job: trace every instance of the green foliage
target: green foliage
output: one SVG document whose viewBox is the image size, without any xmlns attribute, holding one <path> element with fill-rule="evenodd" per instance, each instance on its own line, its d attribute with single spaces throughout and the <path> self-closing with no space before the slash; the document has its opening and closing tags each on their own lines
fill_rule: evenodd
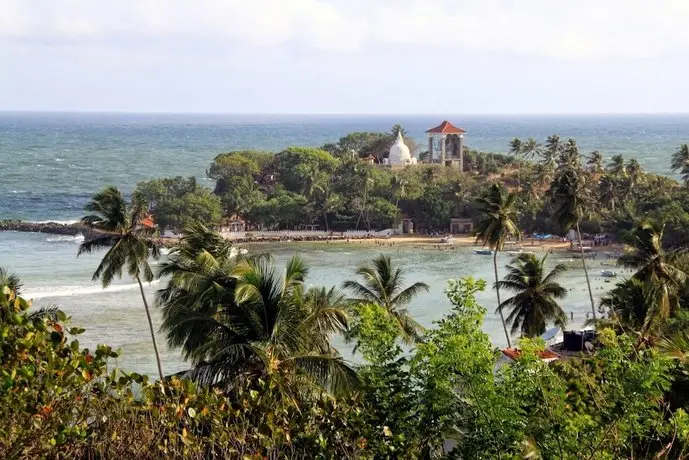
<svg viewBox="0 0 689 460">
<path fill-rule="evenodd" d="M 551 272 L 546 273 L 545 266 L 547 255 L 540 259 L 533 254 L 520 254 L 507 266 L 508 272 L 504 279 L 498 282 L 499 287 L 515 293 L 513 297 L 507 299 L 500 305 L 500 309 L 511 309 L 506 321 L 511 324 L 511 333 L 521 332 L 522 336 L 533 337 L 542 335 L 546 330 L 547 323 L 552 322 L 557 326 L 563 328 L 568 321 L 562 308 L 558 305 L 557 300 L 565 297 L 567 292 L 556 280 L 566 270 L 566 266 L 562 264 L 556 265 Z"/>
<path fill-rule="evenodd" d="M 161 231 L 168 229 L 179 230 L 195 222 L 201 222 L 211 227 L 220 225 L 222 217 L 222 208 L 220 199 L 207 188 L 199 186 L 194 178 L 175 177 L 171 178 L 156 179 L 139 183 L 134 193 L 136 198 L 148 205 L 148 209 Z"/>
</svg>

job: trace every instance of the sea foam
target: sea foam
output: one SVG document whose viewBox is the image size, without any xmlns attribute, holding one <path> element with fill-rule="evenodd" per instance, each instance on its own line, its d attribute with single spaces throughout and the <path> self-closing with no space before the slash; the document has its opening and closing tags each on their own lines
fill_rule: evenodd
<svg viewBox="0 0 689 460">
<path fill-rule="evenodd" d="M 83 286 L 59 286 L 38 288 L 34 291 L 22 292 L 22 297 L 30 299 L 36 299 L 62 297 L 78 296 L 134 290 L 139 288 L 138 283 L 132 283 L 130 284 L 122 284 L 112 285 L 107 288 L 103 288 L 99 285 Z M 161 280 L 155 280 L 149 284 L 154 285 L 158 284 Z M 143 285 L 148 285 L 148 282 Z"/>
</svg>

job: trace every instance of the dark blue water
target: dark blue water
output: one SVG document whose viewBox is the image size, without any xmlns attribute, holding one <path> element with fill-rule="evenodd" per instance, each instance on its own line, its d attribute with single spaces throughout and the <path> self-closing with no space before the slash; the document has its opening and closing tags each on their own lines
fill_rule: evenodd
<svg viewBox="0 0 689 460">
<path fill-rule="evenodd" d="M 600 150 L 607 157 L 618 154 L 636 158 L 646 169 L 669 175 L 670 156 L 679 144 L 689 142 L 689 115 L 586 116 L 400 116 L 206 115 L 11 113 L 10 113 L 0 113 L 0 166 L 4 172 L 0 184 L 0 219 L 15 218 L 31 220 L 70 220 L 79 218 L 84 204 L 92 194 L 107 184 L 116 185 L 125 191 L 131 191 L 137 182 L 155 177 L 178 175 L 204 177 L 206 169 L 217 153 L 246 148 L 278 151 L 289 146 L 320 146 L 354 131 L 388 131 L 393 124 L 400 123 L 417 142 L 425 144 L 424 131 L 446 118 L 467 130 L 467 145 L 484 151 L 505 152 L 512 137 L 535 137 L 540 140 L 553 133 L 576 138 L 583 151 Z"/>
</svg>

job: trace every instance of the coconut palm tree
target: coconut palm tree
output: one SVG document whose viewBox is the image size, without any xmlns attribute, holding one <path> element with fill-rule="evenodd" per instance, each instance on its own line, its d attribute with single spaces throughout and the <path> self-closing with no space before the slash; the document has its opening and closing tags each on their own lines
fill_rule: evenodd
<svg viewBox="0 0 689 460">
<path fill-rule="evenodd" d="M 566 266 L 559 264 L 546 274 L 545 263 L 547 255 L 540 259 L 532 254 L 520 254 L 507 267 L 508 273 L 502 280 L 497 283 L 497 287 L 515 292 L 514 296 L 507 299 L 500 305 L 499 310 L 511 309 L 506 321 L 511 324 L 511 333 L 515 334 L 519 330 L 524 337 L 536 337 L 541 335 L 545 332 L 547 323 L 552 322 L 557 326 L 562 327 L 566 324 L 566 314 L 556 301 L 565 297 L 567 290 L 557 283 L 557 278 L 566 270 Z"/>
<path fill-rule="evenodd" d="M 522 143 L 520 151 L 521 155 L 526 159 L 532 159 L 540 155 L 541 149 L 542 147 L 532 136 Z"/>
<path fill-rule="evenodd" d="M 150 283 L 155 278 L 149 262 L 149 258 L 159 258 L 160 248 L 154 237 L 156 230 L 152 226 L 143 224 L 147 209 L 146 204 L 135 198 L 129 207 L 117 187 L 110 186 L 95 195 L 85 207 L 85 211 L 89 213 L 80 220 L 82 224 L 94 230 L 95 235 L 81 243 L 77 255 L 108 249 L 91 278 L 95 281 L 100 279 L 104 288 L 108 286 L 117 278 L 121 278 L 124 269 L 138 283 L 148 322 L 160 379 L 164 378 L 149 306 L 144 292 L 143 281 Z"/>
<path fill-rule="evenodd" d="M 506 338 L 508 347 L 511 347 L 511 342 L 502 310 L 500 298 L 500 289 L 497 262 L 497 253 L 503 249 L 508 236 L 519 234 L 516 222 L 517 217 L 514 208 L 516 194 L 507 192 L 503 187 L 493 183 L 487 195 L 478 200 L 476 210 L 479 216 L 479 221 L 476 227 L 476 240 L 493 250 L 493 260 L 498 308 Z"/>
<path fill-rule="evenodd" d="M 596 311 L 585 258 L 580 229 L 580 223 L 590 212 L 592 207 L 589 188 L 585 172 L 577 168 L 566 168 L 559 173 L 551 185 L 550 193 L 554 210 L 553 216 L 556 221 L 565 232 L 573 228 L 576 229 L 581 258 L 588 289 L 593 320 L 596 318 Z"/>
<path fill-rule="evenodd" d="M 561 169 L 569 169 L 580 168 L 581 158 L 578 147 L 575 140 L 571 138 L 569 138 L 562 147 L 560 154 L 558 158 L 558 167 Z"/>
<path fill-rule="evenodd" d="M 16 295 L 19 295 L 23 284 L 20 278 L 17 274 L 10 272 L 7 268 L 0 266 L 0 288 L 6 287 Z"/>
<path fill-rule="evenodd" d="M 621 177 L 626 176 L 626 167 L 624 159 L 622 155 L 614 155 L 611 159 L 607 166 L 608 172 L 616 176 Z"/>
<path fill-rule="evenodd" d="M 394 266 L 389 256 L 381 254 L 373 260 L 371 264 L 362 266 L 355 271 L 362 281 L 350 280 L 343 282 L 343 287 L 351 292 L 353 296 L 350 300 L 353 304 L 370 303 L 384 307 L 388 313 L 399 325 L 400 335 L 404 343 L 410 344 L 415 342 L 423 328 L 411 316 L 406 308 L 413 298 L 429 290 L 429 286 L 422 282 L 417 282 L 405 288 L 403 287 L 404 279 L 404 274 L 401 268 Z"/>
<path fill-rule="evenodd" d="M 520 155 L 522 152 L 522 143 L 521 139 L 515 137 L 510 141 L 509 146 L 509 153 L 513 155 Z"/>
<path fill-rule="evenodd" d="M 604 174 L 600 179 L 598 185 L 598 195 L 600 204 L 608 203 L 612 212 L 615 212 L 617 201 L 618 203 L 619 189 L 619 185 L 617 181 L 612 175 Z"/>
<path fill-rule="evenodd" d="M 309 270 L 302 260 L 296 257 L 289 261 L 284 271 L 278 272 L 270 257 L 254 257 L 225 264 L 217 260 L 210 278 L 221 281 L 217 287 L 210 279 L 198 284 L 198 291 L 187 305 L 163 305 L 180 312 L 167 318 L 164 325 L 171 345 L 182 347 L 185 357 L 194 365 L 189 375 L 202 384 L 218 384 L 229 386 L 243 378 L 255 378 L 276 377 L 276 381 L 290 384 L 289 392 L 315 389 L 342 392 L 357 382 L 356 374 L 342 359 L 330 343 L 330 334 L 343 333 L 348 326 L 344 307 L 344 297 L 333 290 L 318 289 L 307 291 L 303 283 Z"/>
<path fill-rule="evenodd" d="M 189 359 L 205 341 L 208 335 L 212 332 L 213 324 L 200 321 L 186 321 L 187 319 L 215 315 L 221 306 L 235 305 L 234 291 L 236 286 L 236 279 L 231 276 L 238 260 L 239 251 L 233 249 L 230 243 L 217 233 L 196 222 L 191 226 L 184 229 L 184 235 L 168 254 L 168 260 L 163 263 L 158 277 L 168 280 L 167 286 L 156 293 L 156 304 L 161 307 L 163 322 L 160 329 L 166 332 L 167 341 L 169 348 L 181 348 L 184 359 Z"/>
<path fill-rule="evenodd" d="M 597 175 L 601 175 L 604 171 L 604 167 L 603 162 L 604 161 L 603 156 L 599 151 L 593 151 L 588 157 L 586 164 L 590 172 Z"/>
<path fill-rule="evenodd" d="M 394 224 L 396 228 L 399 224 L 399 199 L 406 197 L 406 188 L 405 188 L 408 183 L 408 181 L 400 177 L 394 176 L 391 183 L 393 196 L 395 199 L 395 206 L 396 212 Z"/>
<path fill-rule="evenodd" d="M 674 172 L 679 172 L 681 175 L 685 185 L 689 184 L 689 144 L 683 144 L 673 153 L 671 166 Z"/>
<path fill-rule="evenodd" d="M 633 248 L 625 253 L 618 259 L 618 265 L 636 270 L 634 277 L 649 286 L 659 290 L 662 307 L 661 316 L 666 316 L 672 308 L 679 306 L 676 294 L 678 289 L 686 283 L 688 275 L 681 269 L 674 265 L 679 252 L 666 253 L 662 247 L 663 229 L 658 229 L 649 222 L 643 222 L 632 231 L 626 242 Z"/>
<path fill-rule="evenodd" d="M 644 335 L 665 320 L 669 314 L 669 310 L 659 297 L 658 288 L 649 285 L 638 279 L 633 277 L 619 283 L 607 294 L 601 299 L 600 306 L 608 309 L 610 320 L 610 326 L 614 328 L 620 325 L 640 332 Z"/>
</svg>

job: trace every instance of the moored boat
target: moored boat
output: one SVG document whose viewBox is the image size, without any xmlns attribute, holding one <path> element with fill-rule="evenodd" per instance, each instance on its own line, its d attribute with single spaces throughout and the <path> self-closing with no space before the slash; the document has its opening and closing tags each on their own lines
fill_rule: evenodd
<svg viewBox="0 0 689 460">
<path fill-rule="evenodd" d="M 474 249 L 474 253 L 480 255 L 490 255 L 492 254 L 492 250 L 488 249 Z"/>
</svg>

